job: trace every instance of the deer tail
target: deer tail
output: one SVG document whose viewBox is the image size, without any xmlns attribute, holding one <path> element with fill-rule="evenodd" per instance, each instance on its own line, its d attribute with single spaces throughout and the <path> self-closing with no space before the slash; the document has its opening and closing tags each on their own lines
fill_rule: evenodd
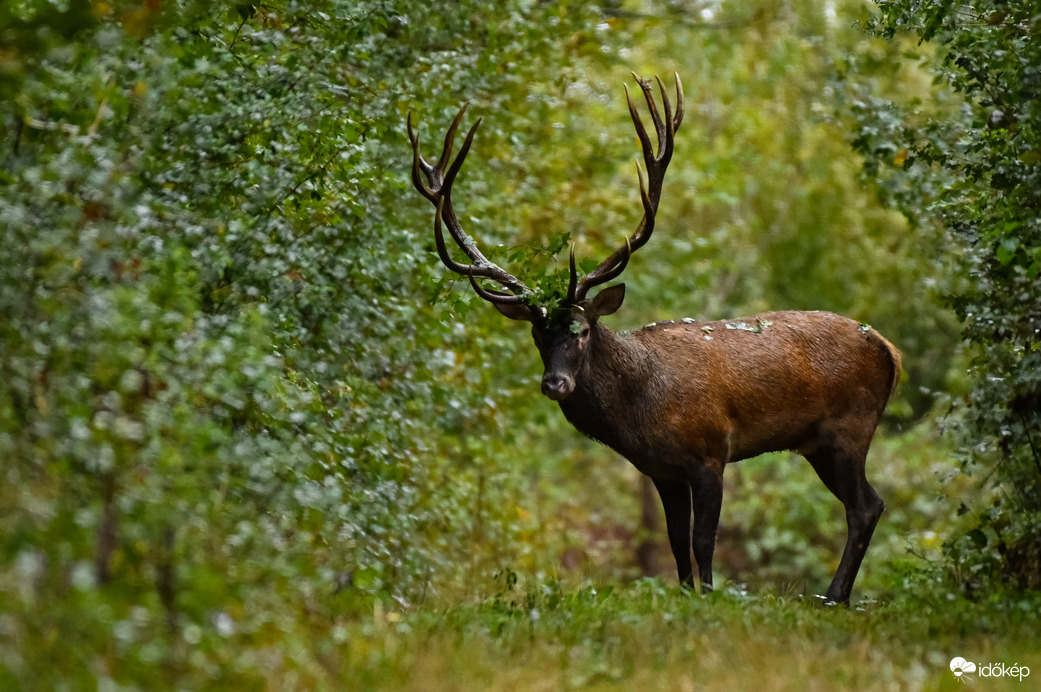
<svg viewBox="0 0 1041 692">
<path fill-rule="evenodd" d="M 896 390 L 900 380 L 902 369 L 902 359 L 900 351 L 890 342 L 882 336 L 876 330 L 875 334 L 885 348 L 890 361 L 891 371 L 891 386 L 889 396 L 892 397 Z"/>
</svg>

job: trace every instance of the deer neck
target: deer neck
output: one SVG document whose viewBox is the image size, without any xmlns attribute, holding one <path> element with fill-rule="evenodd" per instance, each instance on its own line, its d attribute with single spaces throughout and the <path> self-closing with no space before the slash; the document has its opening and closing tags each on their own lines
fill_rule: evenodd
<svg viewBox="0 0 1041 692">
<path fill-rule="evenodd" d="M 642 412 L 647 411 L 654 383 L 648 350 L 635 340 L 596 324 L 589 342 L 590 353 L 583 366 L 576 374 L 574 391 L 565 399 L 559 402 L 560 408 L 570 423 L 586 436 L 604 443 L 623 454 L 636 441 L 628 439 L 632 431 L 639 429 L 638 420 Z"/>
</svg>

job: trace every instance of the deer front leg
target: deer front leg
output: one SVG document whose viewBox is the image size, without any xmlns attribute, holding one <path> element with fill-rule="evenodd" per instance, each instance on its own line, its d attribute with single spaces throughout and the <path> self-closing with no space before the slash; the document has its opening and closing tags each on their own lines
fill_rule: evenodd
<svg viewBox="0 0 1041 692">
<path fill-rule="evenodd" d="M 693 529 L 692 544 L 694 557 L 699 570 L 699 577 L 706 591 L 712 591 L 712 561 L 721 507 L 723 486 L 722 481 L 722 465 L 717 466 L 705 464 L 696 466 L 687 470 L 693 503 Z"/>
<path fill-rule="evenodd" d="M 679 581 L 685 588 L 693 587 L 693 572 L 691 558 L 691 495 L 689 483 L 659 478 L 651 478 L 660 496 L 665 514 L 669 543 L 676 562 Z"/>
</svg>

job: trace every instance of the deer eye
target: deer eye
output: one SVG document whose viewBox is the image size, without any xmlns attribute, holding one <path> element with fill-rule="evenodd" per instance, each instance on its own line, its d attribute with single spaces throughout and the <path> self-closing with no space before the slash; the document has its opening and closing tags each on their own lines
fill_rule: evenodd
<svg viewBox="0 0 1041 692">
<path fill-rule="evenodd" d="M 573 321 L 569 327 L 569 331 L 573 334 L 583 338 L 589 335 L 589 325 L 578 321 Z"/>
</svg>

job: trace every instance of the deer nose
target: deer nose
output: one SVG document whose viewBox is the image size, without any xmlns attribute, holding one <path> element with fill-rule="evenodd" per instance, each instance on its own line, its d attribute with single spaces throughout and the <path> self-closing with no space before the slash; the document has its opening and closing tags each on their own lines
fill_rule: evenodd
<svg viewBox="0 0 1041 692">
<path fill-rule="evenodd" d="M 567 397 L 574 390 L 574 382 L 572 378 L 566 375 L 546 373 L 542 379 L 541 390 L 543 394 L 552 400 L 559 401 Z"/>
</svg>

